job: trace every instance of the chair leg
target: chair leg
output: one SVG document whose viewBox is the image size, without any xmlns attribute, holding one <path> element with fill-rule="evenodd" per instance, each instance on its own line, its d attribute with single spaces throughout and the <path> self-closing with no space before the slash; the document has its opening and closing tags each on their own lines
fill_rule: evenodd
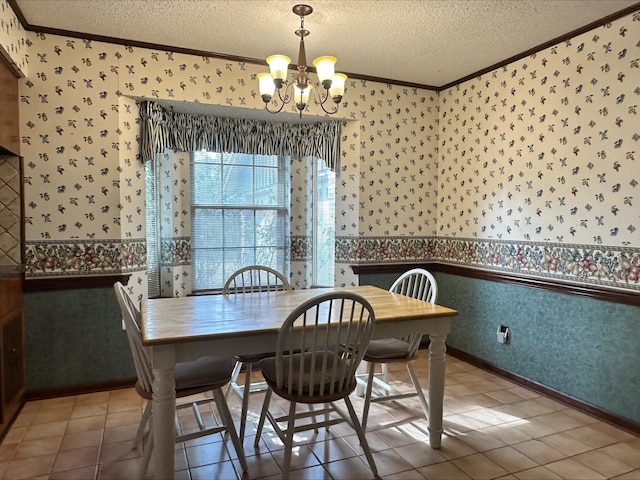
<svg viewBox="0 0 640 480">
<path fill-rule="evenodd" d="M 388 364 L 384 363 L 382 365 L 381 363 L 382 374 L 382 378 L 384 382 L 384 383 L 389 384 L 389 379 Z"/>
<path fill-rule="evenodd" d="M 362 417 L 362 427 L 364 431 L 366 428 L 368 418 L 368 414 L 371 402 L 375 370 L 375 362 L 369 362 L 369 371 L 367 384 L 365 396 L 364 401 Z"/>
<path fill-rule="evenodd" d="M 148 437 L 147 444 L 146 448 L 144 450 L 142 462 L 140 466 L 139 473 L 139 479 L 143 479 L 146 475 L 151 458 L 153 447 L 153 436 L 151 433 Z"/>
<path fill-rule="evenodd" d="M 351 418 L 351 423 L 357 434 L 362 448 L 364 452 L 372 472 L 377 479 L 378 476 L 378 472 L 369 446 L 365 436 L 365 432 L 358 419 L 352 404 L 348 396 L 345 396 L 344 400 Z M 369 370 L 373 372 L 373 369 Z"/>
<path fill-rule="evenodd" d="M 242 406 L 241 415 L 240 434 L 240 438 L 244 439 L 246 427 L 246 419 L 248 412 L 248 406 L 250 394 L 252 366 L 250 362 L 246 364 L 245 379 L 244 388 L 242 394 Z"/>
<path fill-rule="evenodd" d="M 411 364 L 407 362 L 406 366 L 414 387 L 422 405 L 423 410 L 425 414 L 425 417 L 428 421 L 429 413 L 429 409 L 427 400 L 426 400 L 419 381 L 417 376 Z"/>
<path fill-rule="evenodd" d="M 141 443 L 143 436 L 145 428 L 149 423 L 149 421 L 151 414 L 152 401 L 148 401 L 139 424 L 134 441 L 134 449 Z"/>
<path fill-rule="evenodd" d="M 230 435 L 232 442 L 242 468 L 242 472 L 246 472 L 248 469 L 242 444 L 237 433 L 227 404 L 221 389 L 214 389 L 213 394 L 216 405 L 226 428 L 226 432 Z"/>
<path fill-rule="evenodd" d="M 315 426 L 314 431 L 316 434 L 319 431 L 317 425 L 318 424 L 316 415 L 313 415 L 312 417 L 312 421 Z M 309 412 L 313 412 L 314 411 L 313 404 L 308 404 L 308 408 Z M 325 420 L 328 420 L 328 415 L 329 414 L 325 413 Z M 328 431 L 328 426 L 326 428 Z"/>
<path fill-rule="evenodd" d="M 357 383 L 355 391 L 355 396 L 363 397 L 366 390 L 366 381 L 361 377 L 366 377 L 368 373 L 368 362 L 362 360 L 357 368 L 356 379 Z"/>
<path fill-rule="evenodd" d="M 234 390 L 233 385 L 237 384 L 237 380 L 242 366 L 242 362 L 236 361 L 234 368 L 232 372 L 230 381 L 227 386 L 227 388 L 225 393 L 225 397 L 228 401 L 231 390 Z"/>
<path fill-rule="evenodd" d="M 283 480 L 288 480 L 289 476 L 291 459 L 292 455 L 293 439 L 295 431 L 295 422 L 296 402 L 292 401 L 290 403 L 289 413 L 287 421 L 287 426 L 285 434 L 285 446 L 284 444 L 285 451 L 283 463 Z"/>
<path fill-rule="evenodd" d="M 266 417 L 266 413 L 270 405 L 270 401 L 272 393 L 271 388 L 268 388 L 266 392 L 257 429 L 255 438 L 254 442 L 254 446 L 258 447 L 261 436 L 262 429 L 263 429 Z"/>
<path fill-rule="evenodd" d="M 325 426 L 325 431 L 329 432 L 329 428 L 330 412 L 328 411 L 326 411 L 324 416 Z M 328 403 L 324 403 L 324 408 L 327 408 Z M 315 415 L 313 419 L 315 422 Z"/>
</svg>

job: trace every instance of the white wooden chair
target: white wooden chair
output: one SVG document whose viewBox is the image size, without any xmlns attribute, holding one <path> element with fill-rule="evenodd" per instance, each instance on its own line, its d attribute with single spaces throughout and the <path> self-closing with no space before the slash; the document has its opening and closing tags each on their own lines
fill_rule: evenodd
<svg viewBox="0 0 640 480">
<path fill-rule="evenodd" d="M 355 429 L 373 474 L 377 477 L 377 469 L 362 428 L 349 398 L 356 386 L 356 372 L 373 334 L 375 317 L 371 305 L 361 296 L 350 292 L 339 291 L 322 294 L 305 302 L 288 315 L 279 332 L 275 356 L 260 361 L 263 375 L 269 387 L 266 394 L 255 440 L 257 447 L 266 418 L 270 423 L 285 446 L 283 469 L 283 480 L 288 479 L 294 436 L 298 432 L 325 427 L 346 421 Z M 269 410 L 272 392 L 290 402 L 288 416 L 277 417 Z M 297 403 L 323 406 L 304 412 L 296 412 Z M 349 414 L 339 409 L 335 402 L 340 399 L 344 400 Z M 306 419 L 296 426 L 296 419 Z"/>
<path fill-rule="evenodd" d="M 287 279 L 279 272 L 267 266 L 254 265 L 242 268 L 235 272 L 228 278 L 223 287 L 223 295 L 261 292 L 272 292 L 289 290 L 293 289 Z M 249 398 L 250 394 L 266 390 L 266 382 L 251 382 L 251 377 L 254 365 L 262 359 L 273 355 L 273 351 L 262 354 L 246 355 L 238 355 L 225 396 L 228 400 L 231 391 L 235 392 L 242 400 L 242 406 L 240 430 L 239 435 L 242 440 L 245 435 Z M 239 373 L 244 366 L 245 376 L 243 385 L 238 384 Z"/>
<path fill-rule="evenodd" d="M 214 398 L 204 398 L 186 403 L 177 404 L 176 409 L 192 408 L 198 428 L 193 431 L 184 431 L 176 414 L 176 443 L 182 442 L 214 433 L 227 432 L 231 439 L 243 471 L 248 471 L 242 446 L 221 388 L 230 381 L 233 364 L 232 358 L 214 357 L 203 357 L 195 361 L 176 364 L 175 370 L 176 398 L 178 399 L 211 391 Z M 152 386 L 153 379 L 150 352 L 142 343 L 140 327 L 140 311 L 119 281 L 114 284 L 115 294 L 120 307 L 137 375 L 136 392 L 147 401 L 145 409 L 134 440 L 134 446 L 138 447 L 143 439 L 147 425 L 151 426 Z M 220 418 L 213 426 L 207 424 L 203 418 L 200 407 L 212 403 L 216 405 Z M 139 478 L 145 478 L 153 446 L 152 435 L 149 435 L 147 447 L 144 452 Z"/>
<path fill-rule="evenodd" d="M 415 358 L 419 348 L 422 337 L 422 332 L 417 332 L 410 335 L 403 337 L 372 340 L 364 356 L 363 360 L 368 363 L 368 370 L 362 418 L 362 426 L 366 428 L 370 403 L 375 402 L 384 402 L 418 396 L 426 417 L 428 417 L 428 405 L 417 376 L 411 364 Z M 432 274 L 424 269 L 416 268 L 406 272 L 396 279 L 390 288 L 390 291 L 435 304 L 437 296 L 437 284 Z M 391 363 L 401 363 L 405 364 L 413 385 L 414 391 L 401 393 L 391 385 L 387 366 Z M 375 373 L 376 364 L 382 364 L 382 375 Z M 363 375 L 358 375 L 358 381 L 364 384 Z"/>
</svg>

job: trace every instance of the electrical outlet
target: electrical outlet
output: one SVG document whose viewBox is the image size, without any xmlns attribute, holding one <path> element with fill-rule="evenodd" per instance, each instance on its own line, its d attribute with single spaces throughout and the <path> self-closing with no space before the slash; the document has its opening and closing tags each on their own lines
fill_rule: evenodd
<svg viewBox="0 0 640 480">
<path fill-rule="evenodd" d="M 509 329 L 508 327 L 504 325 L 500 325 L 498 328 L 497 333 L 497 339 L 498 343 L 504 343 L 502 344 L 508 343 L 509 337 Z"/>
</svg>

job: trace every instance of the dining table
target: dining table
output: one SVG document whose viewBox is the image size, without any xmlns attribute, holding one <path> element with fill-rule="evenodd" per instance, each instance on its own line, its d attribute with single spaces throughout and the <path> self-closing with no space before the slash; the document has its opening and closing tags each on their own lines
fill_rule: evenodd
<svg viewBox="0 0 640 480">
<path fill-rule="evenodd" d="M 326 292 L 347 291 L 359 294 L 372 305 L 375 317 L 373 338 L 397 337 L 416 332 L 429 336 L 428 378 L 428 435 L 430 448 L 440 448 L 443 429 L 443 405 L 444 395 L 446 338 L 450 331 L 452 319 L 458 313 L 454 309 L 422 301 L 373 286 L 332 287 L 226 295 L 194 295 L 181 297 L 145 299 L 141 303 L 141 327 L 143 344 L 151 350 L 153 374 L 152 419 L 152 431 L 154 447 L 152 458 L 156 479 L 174 479 L 175 419 L 176 404 L 174 370 L 177 363 L 195 360 L 203 356 L 227 356 L 256 354 L 275 350 L 279 329 L 288 314 L 305 301 Z"/>
</svg>

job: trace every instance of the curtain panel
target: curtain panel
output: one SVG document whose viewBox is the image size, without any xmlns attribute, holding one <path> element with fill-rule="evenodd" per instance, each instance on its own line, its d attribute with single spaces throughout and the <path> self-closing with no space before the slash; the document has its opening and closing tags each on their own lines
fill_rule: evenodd
<svg viewBox="0 0 640 480">
<path fill-rule="evenodd" d="M 341 121 L 331 121 L 306 124 L 274 123 L 252 120 L 180 113 L 165 109 L 157 101 L 141 101 L 140 106 L 141 128 L 141 151 L 142 161 L 152 160 L 157 153 L 162 153 L 167 149 L 186 152 L 204 150 L 223 153 L 236 153 L 289 156 L 295 158 L 311 156 L 323 159 L 328 167 L 335 171 L 340 157 L 340 143 Z"/>
</svg>

